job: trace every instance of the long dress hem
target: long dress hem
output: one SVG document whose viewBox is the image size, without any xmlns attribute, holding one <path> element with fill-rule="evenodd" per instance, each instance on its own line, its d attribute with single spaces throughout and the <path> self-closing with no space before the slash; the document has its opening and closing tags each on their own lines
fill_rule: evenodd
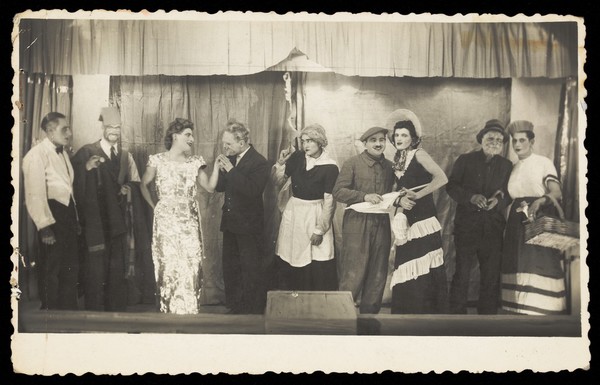
<svg viewBox="0 0 600 385">
<path fill-rule="evenodd" d="M 437 218 L 433 198 L 430 194 L 417 201 L 415 206 L 410 210 L 403 211 L 396 214 L 392 223 L 396 244 L 395 269 L 391 277 L 392 297 L 391 313 L 396 314 L 420 314 L 443 313 L 447 311 L 447 285 L 445 273 L 441 234 L 441 226 Z M 423 166 L 419 163 L 414 155 L 418 149 L 408 154 L 407 158 L 410 162 L 397 180 L 398 189 L 403 188 L 411 188 L 432 182 L 432 177 Z"/>
<path fill-rule="evenodd" d="M 186 162 L 174 162 L 167 159 L 165 153 L 150 156 L 148 165 L 156 168 L 156 186 L 159 199 L 155 207 L 153 228 L 152 253 L 155 269 L 157 288 L 159 292 L 159 307 L 161 312 L 179 314 L 199 314 L 202 281 L 202 263 L 204 259 L 201 222 L 196 196 L 197 191 L 196 180 L 199 169 L 205 166 L 204 160 L 197 156 L 190 156 Z"/>
</svg>

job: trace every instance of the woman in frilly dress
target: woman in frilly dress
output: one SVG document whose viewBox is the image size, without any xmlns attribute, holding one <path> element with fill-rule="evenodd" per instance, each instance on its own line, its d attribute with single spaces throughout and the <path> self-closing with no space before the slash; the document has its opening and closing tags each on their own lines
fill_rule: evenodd
<svg viewBox="0 0 600 385">
<path fill-rule="evenodd" d="M 405 192 L 397 204 L 402 207 L 403 213 L 398 213 L 391 224 L 395 235 L 396 252 L 394 270 L 391 280 L 392 292 L 391 312 L 408 314 L 425 313 L 447 313 L 447 292 L 440 224 L 437 218 L 432 193 L 446 184 L 448 180 L 445 174 L 425 150 L 419 147 L 422 134 L 421 125 L 416 115 L 408 110 L 398 109 L 388 119 L 388 137 L 397 150 L 394 160 L 397 189 Z"/>
<path fill-rule="evenodd" d="M 202 283 L 202 262 L 204 258 L 200 215 L 196 198 L 197 192 L 196 181 L 208 192 L 214 192 L 218 178 L 218 165 L 216 161 L 210 178 L 205 171 L 206 163 L 201 156 L 191 155 L 193 142 L 193 123 L 186 119 L 178 118 L 169 125 L 164 141 L 167 151 L 150 156 L 141 184 L 141 190 L 144 197 L 154 210 L 152 252 L 159 299 L 160 311 L 164 313 L 187 314 L 195 314 L 199 312 Z M 158 202 L 153 201 L 147 185 L 155 179 Z"/>
</svg>

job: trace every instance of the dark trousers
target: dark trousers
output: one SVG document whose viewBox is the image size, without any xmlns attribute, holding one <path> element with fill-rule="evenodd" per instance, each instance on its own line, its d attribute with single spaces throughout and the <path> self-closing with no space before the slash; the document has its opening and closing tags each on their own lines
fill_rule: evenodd
<svg viewBox="0 0 600 385">
<path fill-rule="evenodd" d="M 125 254 L 127 249 L 126 240 L 126 235 L 108 238 L 104 251 L 95 252 L 91 252 L 86 256 L 85 265 L 85 281 L 84 285 L 85 295 L 85 306 L 87 310 L 104 311 L 125 311 L 127 308 L 127 296 L 128 290 L 124 264 Z"/>
<path fill-rule="evenodd" d="M 152 259 L 152 255 L 149 247 L 138 254 L 136 260 L 134 281 L 139 289 L 141 298 L 140 299 L 141 303 L 148 304 L 152 304 L 156 303 L 156 292 L 157 292 L 155 275 L 154 270 L 154 265 Z M 128 299 L 129 304 L 134 304 L 137 302 L 132 302 L 131 298 Z"/>
<path fill-rule="evenodd" d="M 320 291 L 336 291 L 338 288 L 336 267 L 336 263 L 335 259 L 327 261 L 313 261 L 307 265 L 302 267 L 294 267 L 280 258 L 276 258 L 278 273 L 278 289 L 283 290 Z"/>
<path fill-rule="evenodd" d="M 264 312 L 266 301 L 265 265 L 262 234 L 237 234 L 224 230 L 223 235 L 223 255 L 222 262 L 226 301 L 226 305 L 233 313 L 244 314 L 260 314 Z"/>
<path fill-rule="evenodd" d="M 381 307 L 381 303 L 387 277 L 388 265 L 391 243 L 391 234 L 389 216 L 382 214 L 370 214 L 358 213 L 352 210 L 346 210 L 343 223 L 343 251 L 338 261 L 339 287 L 340 291 L 351 291 L 355 301 L 360 297 L 359 313 L 378 313 Z"/>
<path fill-rule="evenodd" d="M 78 310 L 77 290 L 79 265 L 77 231 L 77 221 L 74 204 L 72 199 L 68 207 L 54 200 L 49 200 L 48 203 L 52 214 L 56 222 L 50 226 L 54 234 L 56 241 L 52 246 L 41 243 L 41 253 L 38 265 L 39 269 L 39 294 L 42 309 Z"/>
<path fill-rule="evenodd" d="M 450 312 L 456 314 L 465 314 L 468 294 L 469 280 L 471 270 L 477 260 L 479 261 L 480 277 L 480 284 L 478 305 L 477 309 L 479 314 L 496 314 L 498 307 L 499 285 L 501 266 L 501 233 L 499 239 L 493 239 L 499 237 L 486 237 L 481 242 L 473 241 L 463 241 L 455 237 L 456 255 L 456 269 L 453 278 L 450 293 Z"/>
</svg>

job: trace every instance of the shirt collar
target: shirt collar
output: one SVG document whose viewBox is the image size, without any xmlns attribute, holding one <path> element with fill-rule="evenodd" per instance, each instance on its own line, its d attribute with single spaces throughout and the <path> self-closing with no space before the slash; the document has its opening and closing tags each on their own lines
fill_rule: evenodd
<svg viewBox="0 0 600 385">
<path fill-rule="evenodd" d="M 315 158 L 310 156 L 305 153 L 306 165 L 305 169 L 308 171 L 315 167 L 320 159 L 323 158 L 324 154 L 325 154 L 323 150 L 319 156 L 320 157 Z"/>
<path fill-rule="evenodd" d="M 237 155 L 236 160 L 237 158 L 237 162 L 239 162 L 242 158 L 248 151 L 251 147 L 251 144 L 246 150 Z"/>
<path fill-rule="evenodd" d="M 315 166 L 333 164 L 333 165 L 337 165 L 337 164 L 334 160 L 329 157 L 328 153 L 327 153 L 324 149 L 318 158 L 314 158 L 310 156 L 305 153 L 306 165 L 305 169 L 308 171 L 315 167 Z"/>
<path fill-rule="evenodd" d="M 46 138 L 42 140 L 42 142 L 48 149 L 49 150 L 53 151 L 53 152 L 57 153 L 56 150 L 59 147 L 52 143 L 48 137 L 46 137 Z"/>
<path fill-rule="evenodd" d="M 517 157 L 517 163 L 522 163 L 527 162 L 531 159 L 534 159 L 535 155 L 536 154 L 532 152 L 529 156 L 523 159 L 521 159 Z"/>
<path fill-rule="evenodd" d="M 118 149 L 117 144 L 113 145 L 110 144 L 106 139 L 102 138 L 100 141 L 100 143 L 101 147 L 106 154 L 110 157 L 111 155 L 111 147 L 114 147 L 115 153 L 119 154 L 118 153 Z"/>
<path fill-rule="evenodd" d="M 380 158 L 381 159 L 376 159 L 370 155 L 369 155 L 367 151 L 366 150 L 361 153 L 361 156 L 365 162 L 366 162 L 369 167 L 373 167 L 376 163 L 383 165 L 385 158 L 386 157 L 382 154 Z"/>
</svg>

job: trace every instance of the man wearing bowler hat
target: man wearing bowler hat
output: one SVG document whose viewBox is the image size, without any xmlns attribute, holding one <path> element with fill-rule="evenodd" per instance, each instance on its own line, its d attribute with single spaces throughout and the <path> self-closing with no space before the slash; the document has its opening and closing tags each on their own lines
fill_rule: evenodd
<svg viewBox="0 0 600 385">
<path fill-rule="evenodd" d="M 477 142 L 481 145 L 481 149 L 459 156 L 454 165 L 446 189 L 451 198 L 457 202 L 454 224 L 454 239 L 456 251 L 456 268 L 450 291 L 450 312 L 463 315 L 466 311 L 470 271 L 477 259 L 479 263 L 480 279 L 479 299 L 477 309 L 479 314 L 496 314 L 498 308 L 499 286 L 503 237 L 505 224 L 504 211 L 510 201 L 507 190 L 507 186 L 513 164 L 501 155 L 509 136 L 505 131 L 504 126 L 498 119 L 488 120 L 476 136 Z"/>
<path fill-rule="evenodd" d="M 355 301 L 360 297 L 360 305 L 359 309 L 361 313 L 379 313 L 386 280 L 391 242 L 390 222 L 388 213 L 363 213 L 352 210 L 345 210 L 342 229 L 343 243 L 342 252 L 338 263 L 339 289 L 343 291 L 351 291 Z M 376 204 L 382 202 L 382 195 L 392 191 L 394 179 L 393 163 L 384 157 L 387 129 L 380 127 L 372 127 L 362 134 L 360 138 L 366 148 L 364 152 L 347 160 L 343 165 L 332 192 L 335 199 L 349 206 L 356 203 L 365 202 Z"/>
</svg>

